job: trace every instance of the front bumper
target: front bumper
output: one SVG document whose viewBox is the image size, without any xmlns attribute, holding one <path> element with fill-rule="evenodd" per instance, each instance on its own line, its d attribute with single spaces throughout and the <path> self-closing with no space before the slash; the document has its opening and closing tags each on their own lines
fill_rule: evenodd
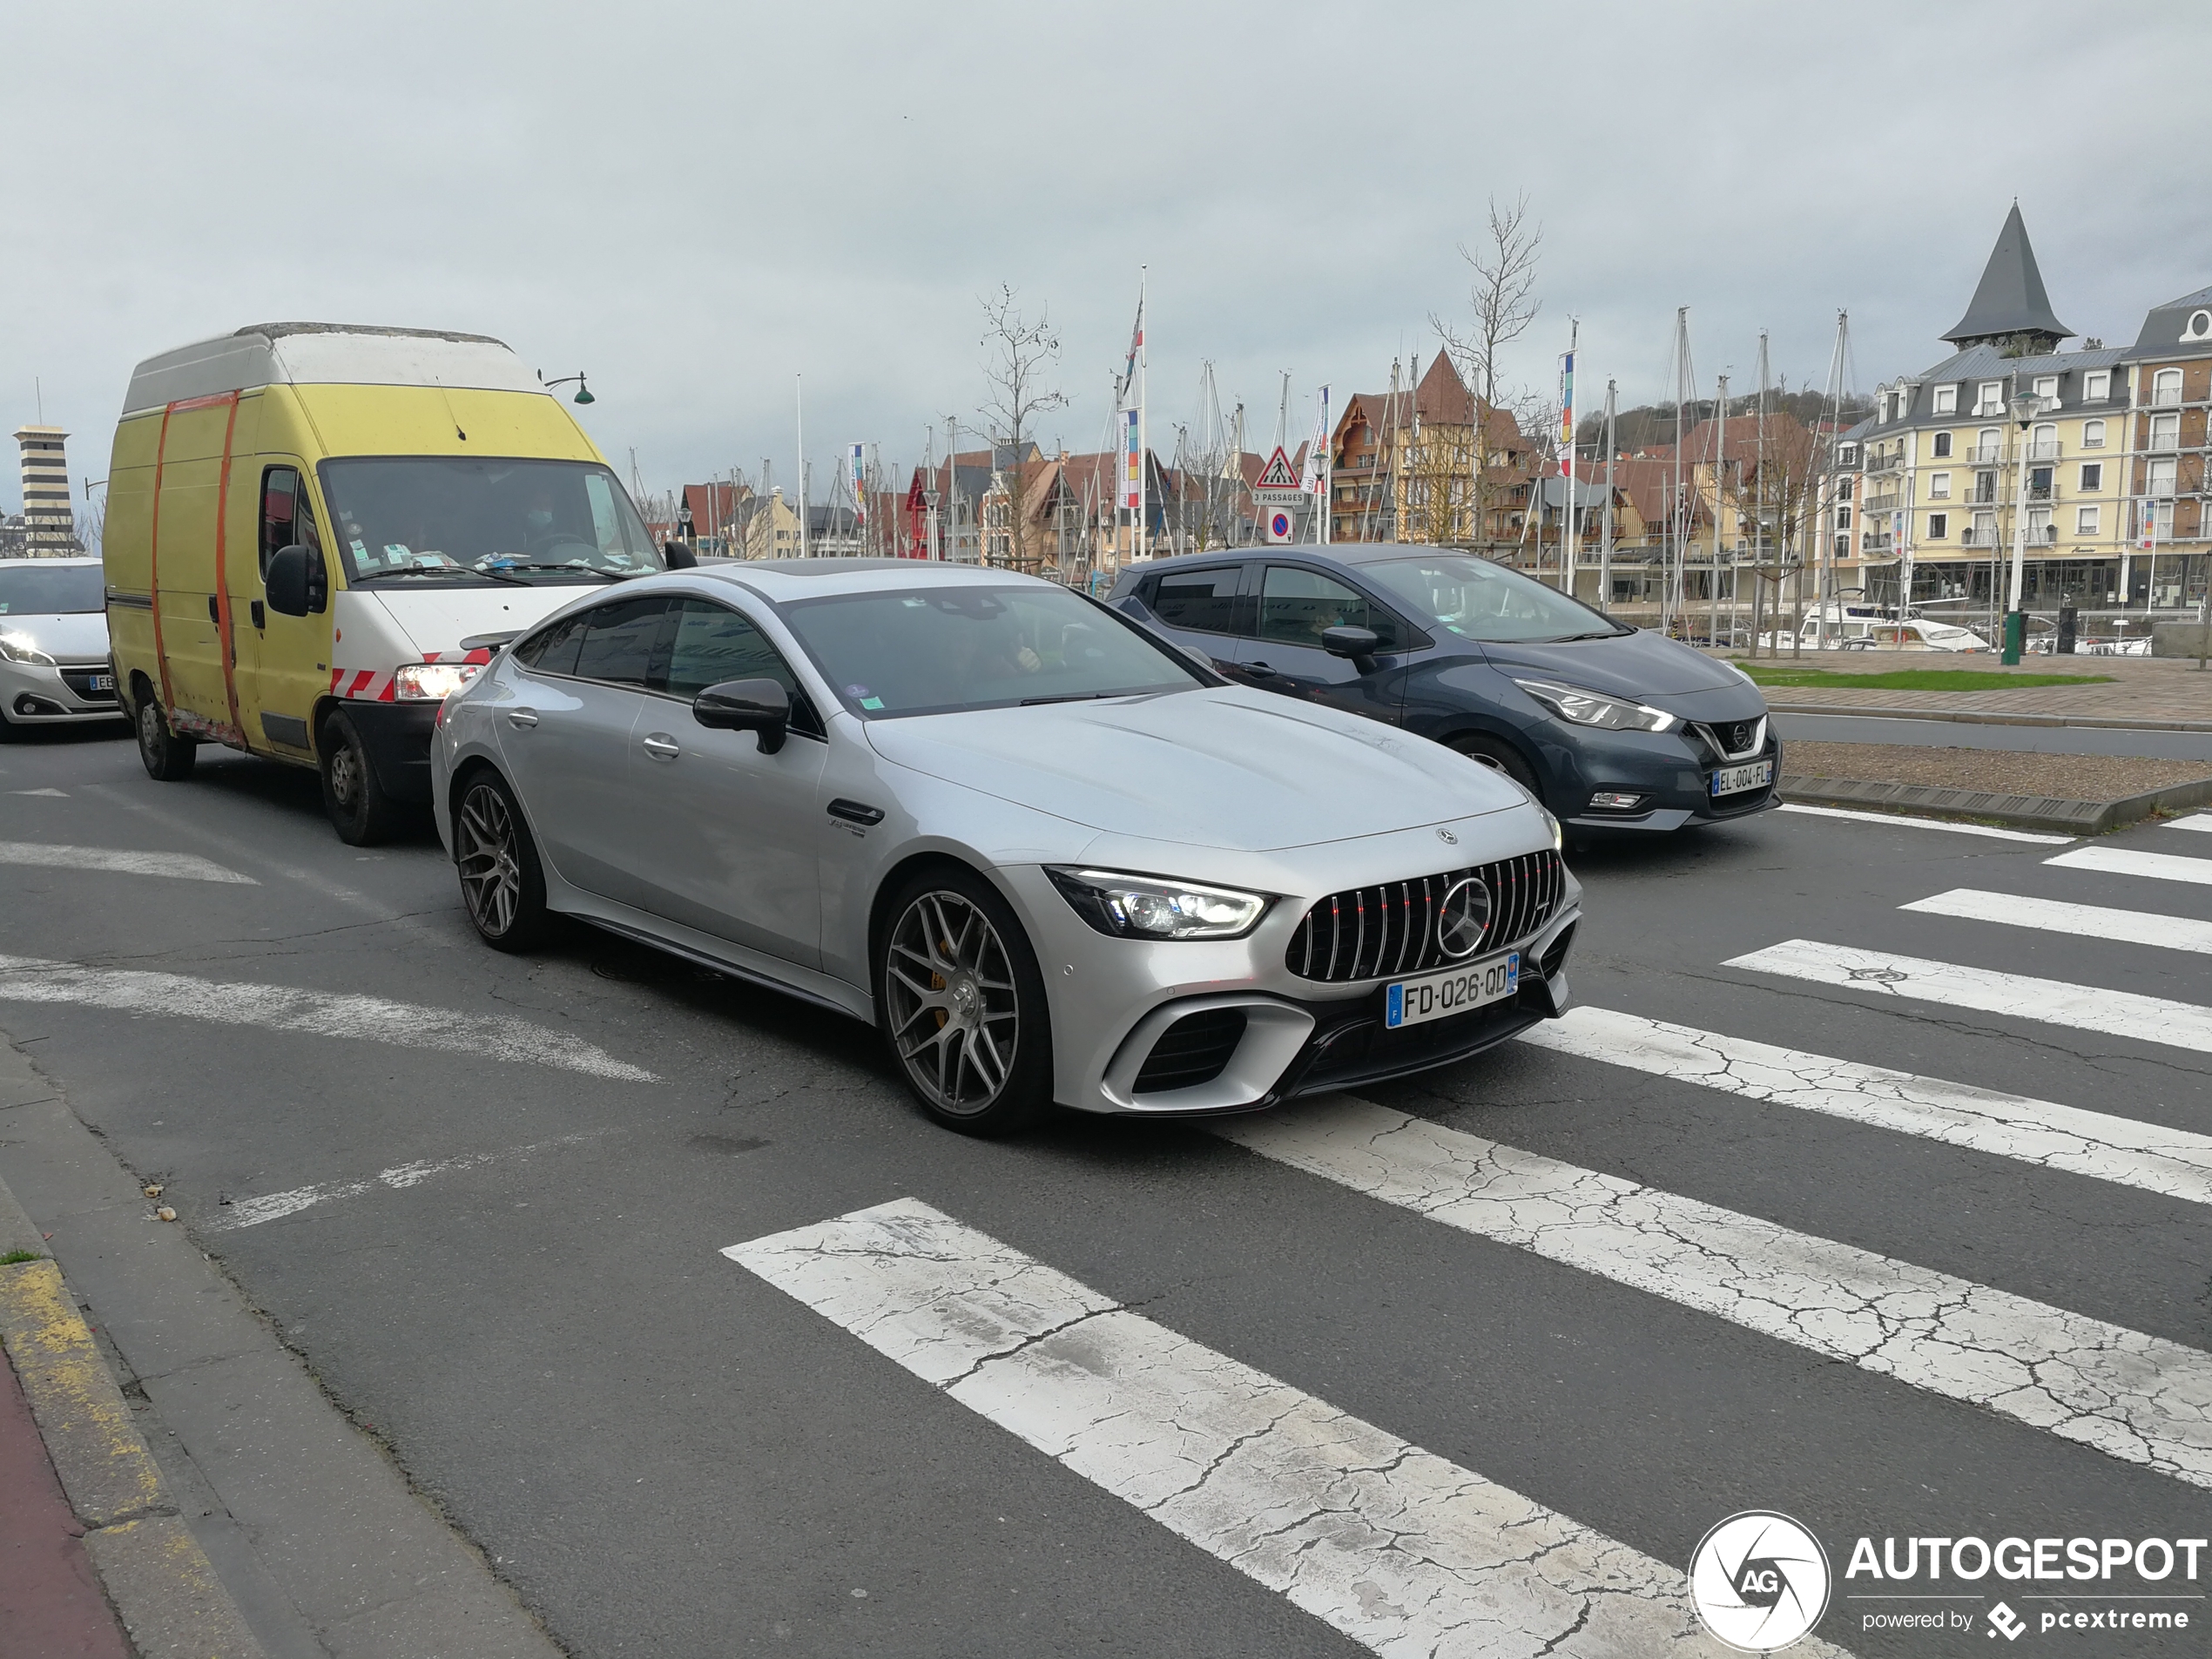
<svg viewBox="0 0 2212 1659">
<path fill-rule="evenodd" d="M 342 701 L 338 705 L 354 722 L 381 788 L 395 800 L 420 806 L 431 801 L 430 748 L 440 705 L 435 701 L 379 702 L 360 699 Z"/>
<path fill-rule="evenodd" d="M 112 677 L 112 666 L 104 659 L 96 663 L 67 663 L 56 666 L 21 663 L 0 658 L 0 716 L 16 726 L 78 725 L 128 718 L 114 692 L 92 691 L 94 677 Z"/>
<path fill-rule="evenodd" d="M 1764 744 L 1753 753 L 1727 758 L 1691 732 L 1581 734 L 1570 765 L 1558 767 L 1562 821 L 1583 829 L 1666 832 L 1692 825 L 1726 822 L 1770 810 L 1781 804 L 1782 745 L 1770 725 Z M 1709 783 L 1716 770 L 1758 760 L 1771 762 L 1771 779 L 1766 787 L 1713 798 Z M 1640 798 L 1631 810 L 1595 808 L 1591 798 L 1601 793 L 1624 793 Z"/>
</svg>

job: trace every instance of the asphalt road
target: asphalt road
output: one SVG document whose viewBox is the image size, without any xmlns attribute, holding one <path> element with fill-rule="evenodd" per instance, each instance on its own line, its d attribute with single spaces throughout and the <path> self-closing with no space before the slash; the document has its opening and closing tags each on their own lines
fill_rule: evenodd
<svg viewBox="0 0 2212 1659">
<path fill-rule="evenodd" d="M 918 1200 L 1171 1331 L 1678 1569 L 1723 1516 L 1753 1507 L 1795 1515 L 1824 1543 L 1838 1582 L 1822 1635 L 1860 1654 L 1988 1653 L 1981 1626 L 1952 1637 L 1865 1629 L 1865 1595 L 1902 1588 L 1844 1574 L 1858 1536 L 2201 1537 L 2208 1514 L 2212 1165 L 2143 1148 L 2141 1124 L 2212 1136 L 2212 1049 L 2189 1012 L 2212 1001 L 2212 884 L 2049 864 L 2055 845 L 1797 813 L 1580 857 L 1588 916 L 1569 970 L 1579 1004 L 1615 1015 L 1587 1043 L 1622 1055 L 1649 1020 L 1801 1051 L 1780 1104 L 1712 1086 L 1662 1057 L 1629 1065 L 1528 1043 L 1371 1095 L 1375 1105 L 1537 1157 L 1594 1204 L 1532 1202 L 1501 1219 L 1469 1184 L 1461 1207 L 1426 1211 L 1316 1169 L 1312 1137 L 1251 1149 L 1197 1127 L 1072 1119 L 1015 1144 L 968 1142 L 914 1112 L 863 1029 L 588 931 L 533 959 L 502 958 L 475 942 L 434 840 L 359 853 L 327 830 L 310 779 L 214 751 L 188 784 L 149 782 L 128 743 L 71 737 L 0 749 L 0 843 L 196 858 L 252 884 L 178 864 L 124 868 L 7 850 L 0 1017 L 133 1168 L 162 1176 L 184 1222 L 568 1648 L 580 1655 L 1352 1656 L 1361 1645 L 958 1394 L 934 1386 L 723 1251 L 899 1199 Z M 2036 1131 L 2004 1103 L 1947 1137 L 1852 1113 L 1803 1055 L 1885 1068 L 2109 1116 Z M 2132 1341 L 2123 1407 L 2027 1401 L 2054 1331 L 2091 1370 Z M 2146 826 L 2097 844 L 2212 865 L 2212 836 Z M 1866 1278 L 1896 1269 L 1921 1288 L 1885 1309 L 1871 1344 L 1847 1332 Z M 2023 899 L 2178 919 L 2159 929 L 2067 911 L 2063 927 L 2020 925 Z M 1995 1597 L 2083 1594 L 2080 1584 L 1947 1583 L 1975 1616 Z M 1898 907 L 1964 888 L 2012 923 Z M 2190 1639 L 2104 1635 L 2079 1653 L 2175 1653 Z M 273 1009 L 236 985 L 327 994 Z M 457 1020 L 400 1019 L 350 996 L 445 1011 Z M 1913 1333 L 1971 1304 L 1973 1331 Z M 1636 1251 L 1696 1236 L 1655 1270 Z"/>
<path fill-rule="evenodd" d="M 2087 726 L 2044 727 L 1942 720 L 1817 715 L 1782 714 L 1772 717 L 1783 739 L 1973 748 L 2061 754 L 2111 755 L 2212 760 L 2212 732 L 2153 731 Z"/>
</svg>

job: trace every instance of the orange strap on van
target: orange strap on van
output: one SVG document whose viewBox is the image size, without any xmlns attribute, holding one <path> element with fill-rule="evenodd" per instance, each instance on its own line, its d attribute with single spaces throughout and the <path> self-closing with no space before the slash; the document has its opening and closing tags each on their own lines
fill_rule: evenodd
<svg viewBox="0 0 2212 1659">
<path fill-rule="evenodd" d="M 178 406 L 173 402 L 165 407 L 158 439 L 152 520 L 149 570 L 156 661 L 165 714 L 174 707 L 167 657 L 163 636 L 161 596 L 158 571 L 159 529 L 166 437 L 170 417 Z"/>
<path fill-rule="evenodd" d="M 226 526 L 234 430 L 239 394 L 235 390 L 226 395 L 229 405 L 215 510 L 214 579 L 218 618 L 219 647 L 231 725 L 243 740 L 235 673 L 234 621 L 226 575 Z"/>
</svg>

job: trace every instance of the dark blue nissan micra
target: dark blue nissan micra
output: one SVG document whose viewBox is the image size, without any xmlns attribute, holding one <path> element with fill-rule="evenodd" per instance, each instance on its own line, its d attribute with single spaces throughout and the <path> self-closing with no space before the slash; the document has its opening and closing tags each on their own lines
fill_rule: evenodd
<svg viewBox="0 0 2212 1659">
<path fill-rule="evenodd" d="M 1527 576 L 1465 552 L 1397 543 L 1240 549 L 1150 561 L 1124 568 L 1109 601 L 1242 683 L 1328 705 L 1403 727 L 1514 777 L 1559 818 L 1578 827 L 1658 831 L 1745 816 L 1779 805 L 1780 748 L 1760 690 L 1736 668 L 1653 632 L 1625 626 Z"/>
</svg>

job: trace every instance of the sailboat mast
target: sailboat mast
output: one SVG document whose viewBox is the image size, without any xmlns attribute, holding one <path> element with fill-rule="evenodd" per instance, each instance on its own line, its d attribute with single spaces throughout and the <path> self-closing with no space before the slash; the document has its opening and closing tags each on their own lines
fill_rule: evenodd
<svg viewBox="0 0 2212 1659">
<path fill-rule="evenodd" d="M 1713 443 L 1713 484 L 1714 491 L 1711 566 L 1709 577 L 1709 649 L 1718 649 L 1719 591 L 1722 556 L 1723 492 L 1726 460 L 1725 428 L 1727 418 L 1729 376 L 1717 375 L 1717 398 Z"/>
<path fill-rule="evenodd" d="M 1600 589 L 1597 596 L 1599 609 L 1605 610 L 1611 604 L 1611 563 L 1615 535 L 1615 497 L 1617 403 L 1616 381 L 1608 377 L 1605 410 L 1606 460 L 1604 506 L 1602 535 Z"/>
</svg>

